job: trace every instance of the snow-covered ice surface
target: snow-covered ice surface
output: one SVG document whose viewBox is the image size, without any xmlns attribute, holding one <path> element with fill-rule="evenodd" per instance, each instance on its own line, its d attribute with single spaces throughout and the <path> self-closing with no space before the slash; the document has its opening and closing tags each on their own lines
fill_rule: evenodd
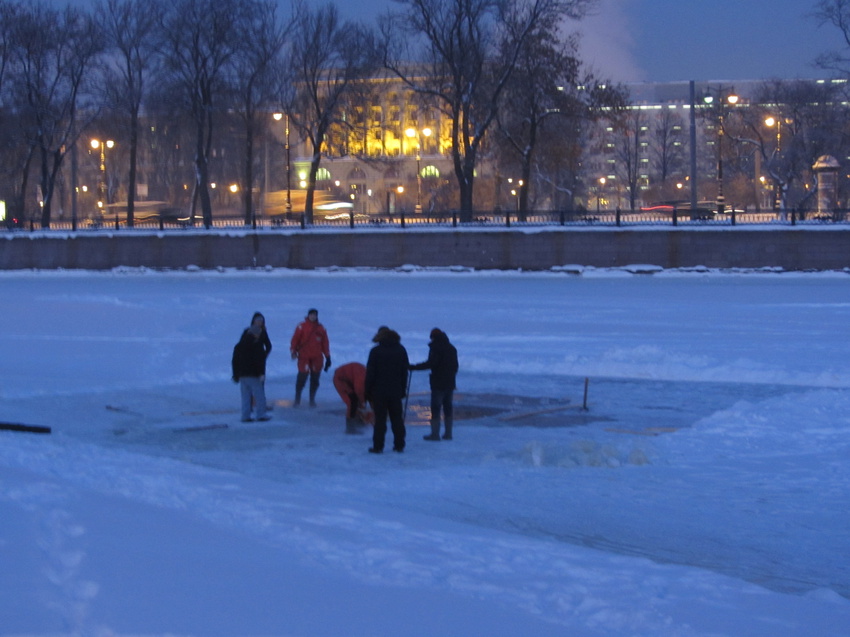
<svg viewBox="0 0 850 637">
<path fill-rule="evenodd" d="M 51 436 L 0 431 L 0 635 L 162 635 L 397 636 L 850 635 L 850 274 L 836 273 L 608 271 L 567 267 L 551 273 L 436 271 L 222 272 L 0 273 L 1 421 L 53 427 Z M 368 455 L 369 436 L 343 435 L 343 409 L 325 373 L 315 409 L 291 408 L 295 368 L 288 355 L 288 338 L 309 307 L 317 307 L 330 335 L 333 362 L 365 361 L 376 326 L 386 324 L 399 331 L 413 361 L 426 359 L 428 331 L 439 325 L 458 347 L 461 365 L 454 441 L 425 443 L 428 395 L 427 372 L 414 372 L 408 414 L 408 447 L 404 454 Z M 273 345 L 266 390 L 275 407 L 268 423 L 239 423 L 237 388 L 229 381 L 230 350 L 255 309 L 265 313 Z M 581 410 L 587 377 L 588 411 Z"/>
</svg>

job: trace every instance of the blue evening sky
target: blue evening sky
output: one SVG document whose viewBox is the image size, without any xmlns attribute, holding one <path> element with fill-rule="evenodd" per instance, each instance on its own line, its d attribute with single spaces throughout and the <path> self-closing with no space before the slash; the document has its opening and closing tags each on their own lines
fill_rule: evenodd
<svg viewBox="0 0 850 637">
<path fill-rule="evenodd" d="M 603 0 L 598 15 L 586 23 L 588 53 L 593 52 L 598 64 L 624 77 L 615 79 L 656 81 L 793 78 L 826 77 L 825 73 L 815 68 L 812 64 L 817 55 L 831 49 L 841 48 L 843 43 L 836 28 L 830 25 L 821 26 L 812 15 L 816 0 Z"/>
<path fill-rule="evenodd" d="M 583 34 L 584 56 L 602 74 L 618 81 L 659 81 L 791 78 L 819 78 L 827 75 L 813 66 L 815 57 L 829 49 L 843 46 L 838 30 L 831 26 L 822 26 L 810 15 L 817 0 L 599 0 L 597 14 L 575 25 Z M 338 5 L 347 17 L 369 21 L 389 7 L 398 8 L 391 0 L 338 0 Z"/>
<path fill-rule="evenodd" d="M 817 0 L 598 0 L 599 4 L 595 15 L 575 25 L 583 35 L 583 57 L 603 76 L 618 81 L 651 81 L 822 78 L 828 75 L 812 65 L 818 54 L 845 46 L 837 29 L 829 25 L 820 26 L 811 15 Z M 400 8 L 391 0 L 335 0 L 344 17 L 374 23 L 378 15 L 390 8 Z M 290 0 L 278 0 L 282 14 L 289 15 Z M 67 0 L 73 4 L 88 4 L 93 0 Z M 310 4 L 325 3 L 325 0 L 306 0 Z M 48 0 L 54 4 L 64 4 L 64 0 Z"/>
</svg>

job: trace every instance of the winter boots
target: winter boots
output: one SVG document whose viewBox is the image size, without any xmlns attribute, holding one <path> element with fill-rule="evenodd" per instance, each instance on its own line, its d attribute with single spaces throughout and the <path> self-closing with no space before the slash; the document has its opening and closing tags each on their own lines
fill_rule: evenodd
<svg viewBox="0 0 850 637">
<path fill-rule="evenodd" d="M 307 383 L 308 375 L 310 380 L 309 391 L 309 404 L 312 408 L 316 406 L 315 397 L 319 386 L 320 372 L 299 372 L 296 377 L 295 396 L 294 405 L 298 407 L 301 403 L 301 398 L 303 390 Z"/>
<path fill-rule="evenodd" d="M 362 433 L 363 429 L 363 423 L 357 418 L 346 417 L 346 423 L 345 434 L 358 434 Z"/>
<path fill-rule="evenodd" d="M 423 437 L 424 440 L 429 441 L 441 441 L 440 432 L 440 423 L 439 419 L 431 419 L 431 433 Z M 451 417 L 446 419 L 445 426 L 445 432 L 441 440 L 452 440 L 452 425 L 453 423 Z"/>
</svg>

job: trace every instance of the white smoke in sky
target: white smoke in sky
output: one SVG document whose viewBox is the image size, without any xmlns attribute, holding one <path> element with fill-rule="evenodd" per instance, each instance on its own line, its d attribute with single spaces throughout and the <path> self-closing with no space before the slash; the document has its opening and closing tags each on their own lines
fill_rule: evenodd
<svg viewBox="0 0 850 637">
<path fill-rule="evenodd" d="M 591 14 L 580 21 L 572 23 L 573 30 L 581 35 L 580 55 L 587 67 L 603 78 L 608 78 L 615 82 L 628 81 L 641 81 L 646 79 L 644 70 L 637 64 L 634 54 L 635 34 L 628 15 L 627 5 L 631 4 L 632 0 L 600 0 Z"/>
</svg>

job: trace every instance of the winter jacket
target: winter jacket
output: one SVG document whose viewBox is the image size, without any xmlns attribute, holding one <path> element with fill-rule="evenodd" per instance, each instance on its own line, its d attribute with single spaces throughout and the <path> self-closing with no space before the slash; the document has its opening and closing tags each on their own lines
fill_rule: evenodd
<svg viewBox="0 0 850 637">
<path fill-rule="evenodd" d="M 352 407 L 352 395 L 355 395 L 355 408 L 365 405 L 365 390 L 366 368 L 363 364 L 356 362 L 351 362 L 338 367 L 335 371 L 333 377 L 333 382 L 334 386 L 347 407 L 347 413 L 353 416 Z"/>
<path fill-rule="evenodd" d="M 292 338 L 290 347 L 292 355 L 297 355 L 299 360 L 303 360 L 319 358 L 323 355 L 326 359 L 330 358 L 329 347 L 329 341 L 327 333 L 323 325 L 317 321 L 304 320 L 296 328 Z"/>
<path fill-rule="evenodd" d="M 399 333 L 388 329 L 381 333 L 376 345 L 370 352 L 366 368 L 365 395 L 367 400 L 380 399 L 385 400 L 402 398 L 406 395 L 409 365 L 409 361 L 406 349 L 401 345 Z"/>
<path fill-rule="evenodd" d="M 233 350 L 232 363 L 232 377 L 236 381 L 243 377 L 260 377 L 265 375 L 266 359 L 266 351 L 262 336 L 257 339 L 247 328 Z"/>
<path fill-rule="evenodd" d="M 456 348 L 452 345 L 444 332 L 435 330 L 429 345 L 429 355 L 427 361 L 411 366 L 412 370 L 421 370 L 430 369 L 430 389 L 440 391 L 447 391 L 456 389 L 456 375 L 459 367 Z"/>
<path fill-rule="evenodd" d="M 251 325 L 253 326 L 255 323 L 255 319 L 260 318 L 262 319 L 262 323 L 261 328 L 262 332 L 260 336 L 260 340 L 264 347 L 264 349 L 267 359 L 272 350 L 272 344 L 265 326 L 265 319 L 263 315 L 259 312 L 255 312 L 252 318 Z"/>
<path fill-rule="evenodd" d="M 271 353 L 272 347 L 271 341 L 265 328 L 263 328 L 259 340 L 260 344 L 263 346 L 264 355 L 264 366 L 263 373 L 265 373 L 265 361 L 270 353 Z"/>
</svg>

